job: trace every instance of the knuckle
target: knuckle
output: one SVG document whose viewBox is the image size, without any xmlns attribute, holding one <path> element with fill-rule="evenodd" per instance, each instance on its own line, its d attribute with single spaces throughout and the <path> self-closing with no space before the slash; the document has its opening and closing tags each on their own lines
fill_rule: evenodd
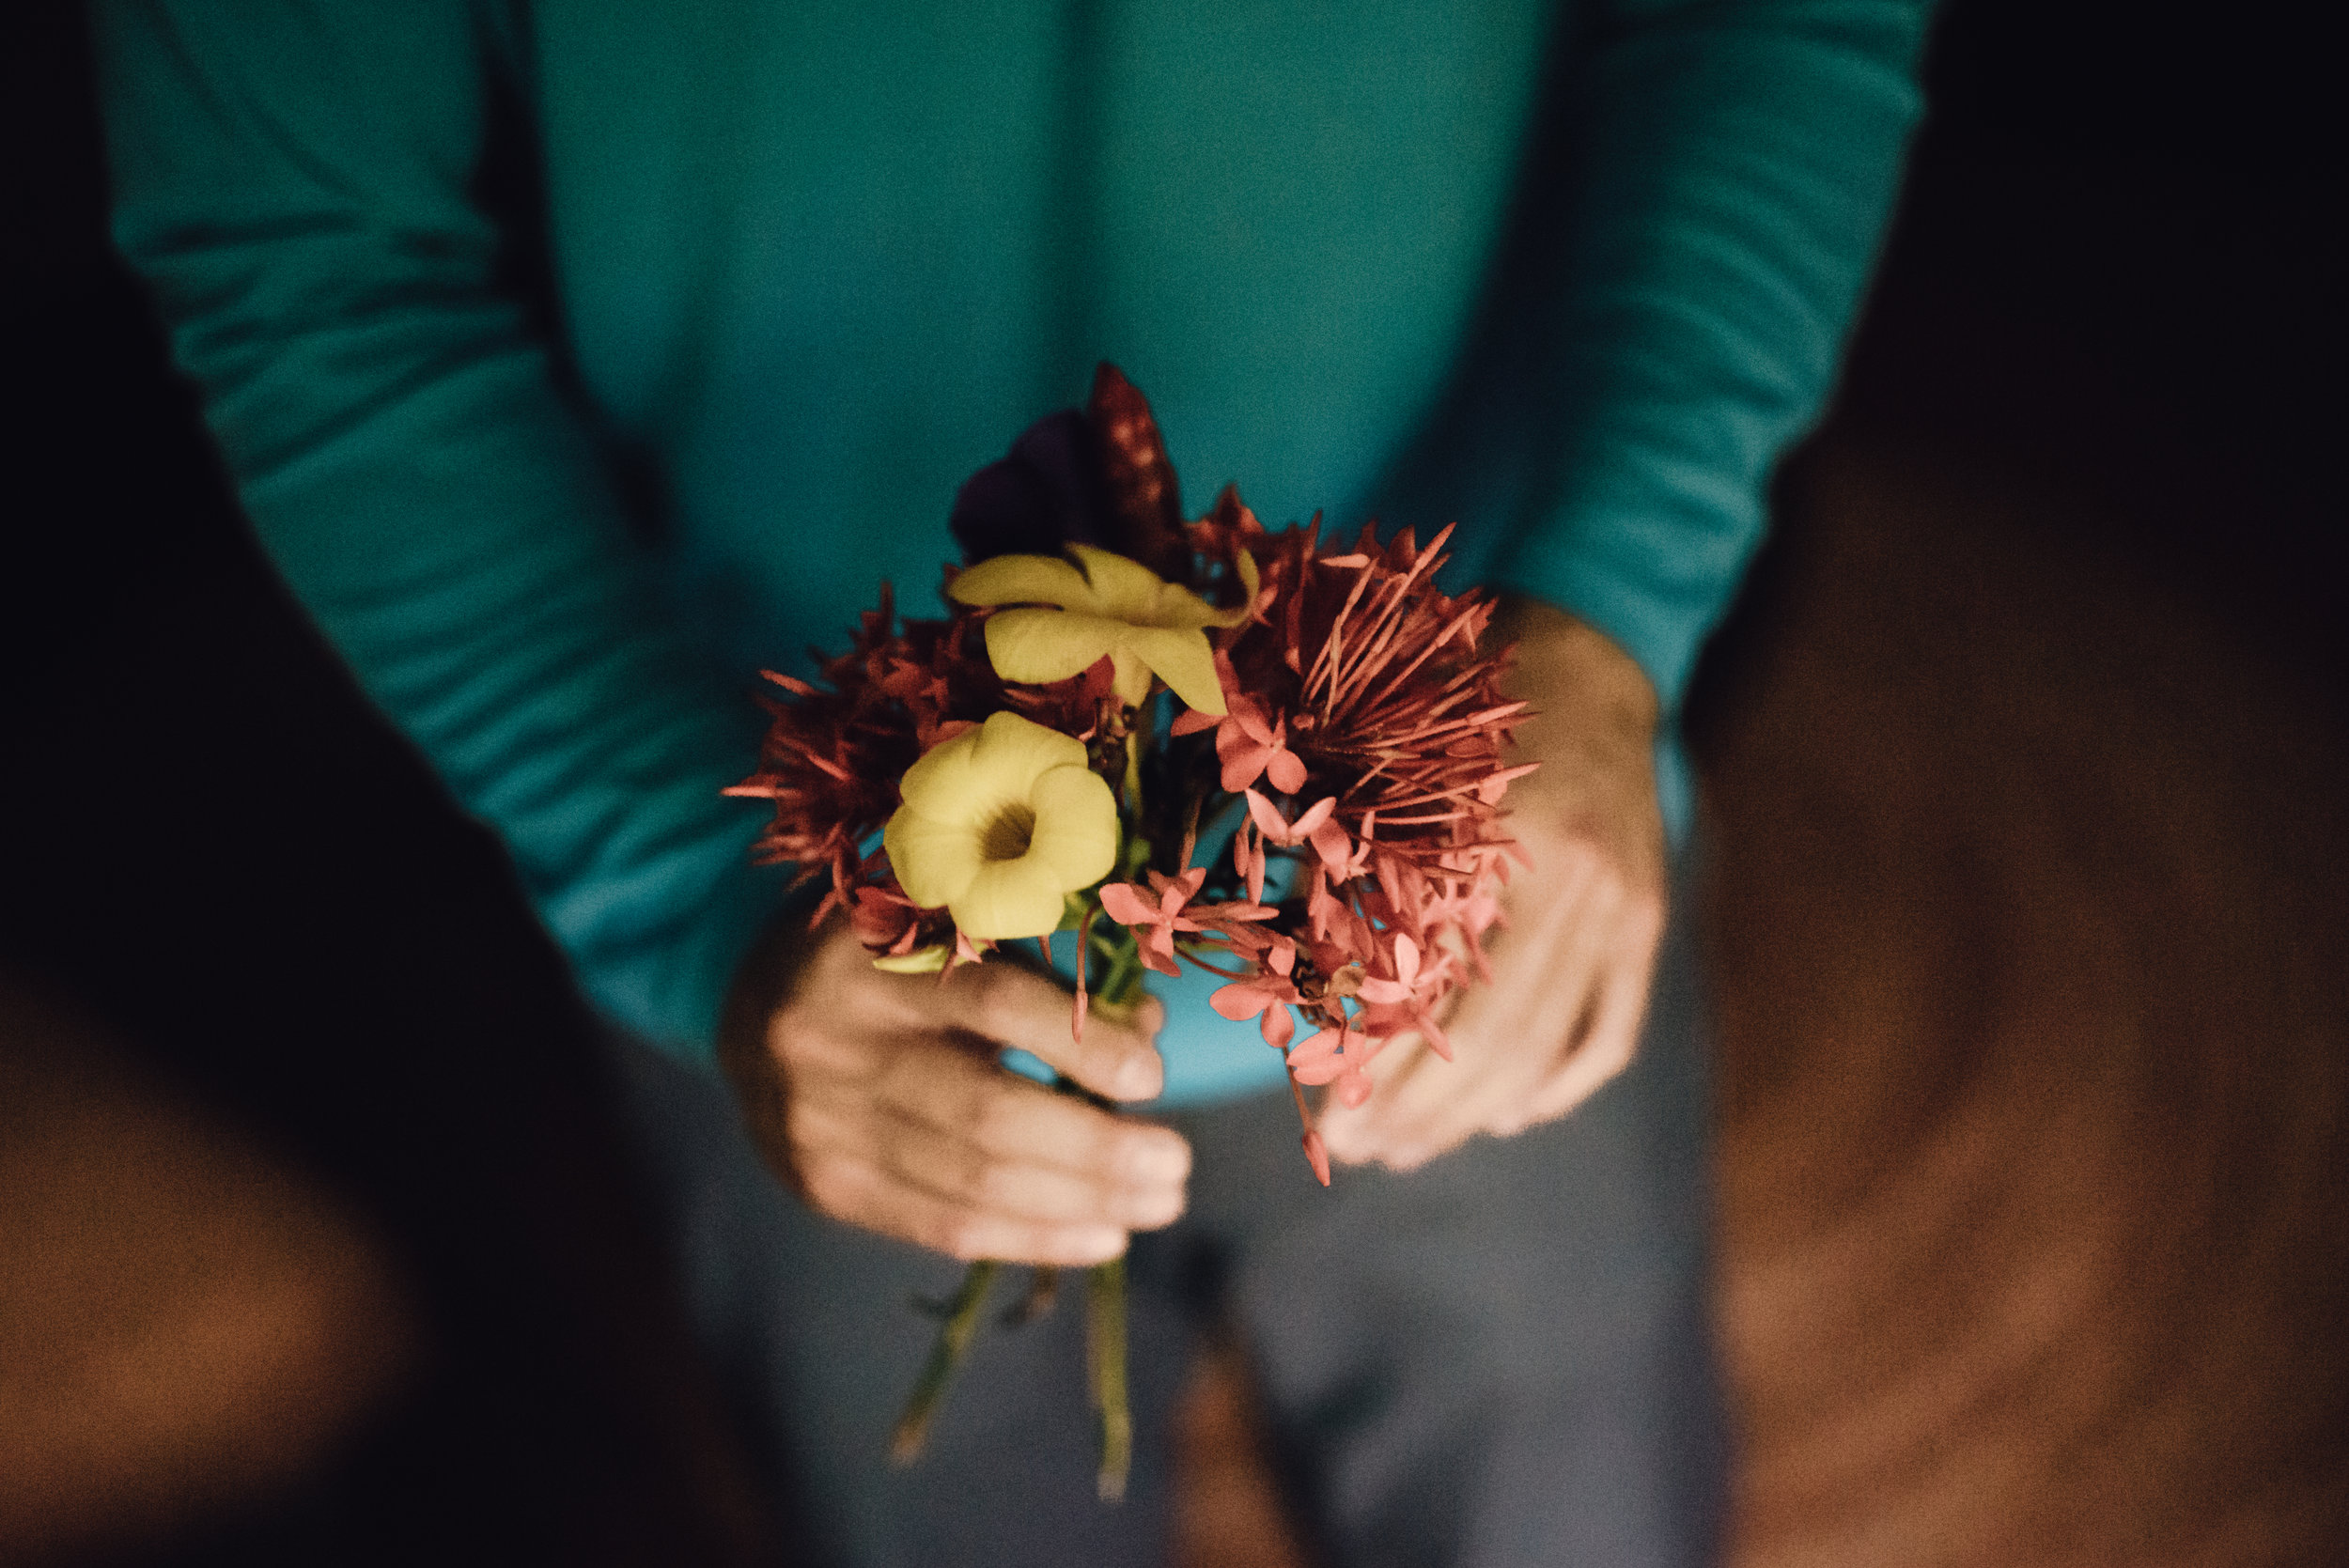
<svg viewBox="0 0 2349 1568">
<path fill-rule="evenodd" d="M 991 1037 L 999 1038 L 1015 1024 L 1019 1013 L 1017 977 L 1008 965 L 984 964 L 968 970 L 978 983 L 957 1011 Z"/>
<path fill-rule="evenodd" d="M 1066 1144 L 1067 1157 L 1076 1168 L 1093 1174 L 1123 1179 L 1138 1166 L 1133 1142 L 1110 1119 L 1099 1112 L 1090 1112 L 1071 1126 Z"/>
<path fill-rule="evenodd" d="M 1607 1032 L 1592 1043 L 1596 1066 L 1609 1078 L 1627 1068 L 1636 1052 L 1636 1036 L 1630 1029 L 1617 1029 Z"/>
<path fill-rule="evenodd" d="M 801 1164 L 800 1171 L 801 1188 L 811 1207 L 831 1219 L 852 1219 L 863 1188 L 849 1168 L 835 1160 L 820 1159 Z"/>
<path fill-rule="evenodd" d="M 1138 1131 L 1120 1129 L 1098 1129 L 1090 1151 L 1092 1167 L 1107 1177 L 1123 1184 L 1157 1184 L 1165 1178 L 1173 1158 L 1160 1141 Z"/>
<path fill-rule="evenodd" d="M 972 1142 L 979 1150 L 988 1152 L 1008 1151 L 1019 1146 L 1023 1117 L 1017 1094 L 998 1089 L 997 1093 L 977 1094 L 967 1108 L 962 1124 L 968 1127 Z"/>
<path fill-rule="evenodd" d="M 975 1262 L 987 1256 L 989 1250 L 988 1228 L 979 1217 L 967 1213 L 957 1213 L 942 1218 L 936 1226 L 937 1239 L 932 1244 L 935 1249 L 963 1262 Z"/>
<path fill-rule="evenodd" d="M 896 1112 L 918 1121 L 957 1125 L 971 1114 L 979 1091 L 961 1068 L 964 1064 L 950 1048 L 926 1043 L 898 1049 L 873 1078 L 873 1098 Z"/>
<path fill-rule="evenodd" d="M 789 1074 L 854 1072 L 860 1064 L 856 1046 L 818 1019 L 803 1015 L 789 1018 L 778 1017 L 770 1032 L 770 1048 L 776 1059 Z"/>
<path fill-rule="evenodd" d="M 784 1141 L 796 1158 L 803 1159 L 806 1153 L 818 1141 L 826 1117 L 804 1097 L 795 1096 L 786 1101 L 782 1121 Z"/>
<path fill-rule="evenodd" d="M 1192 1152 L 1188 1141 L 1170 1132 L 1147 1138 L 1143 1145 L 1146 1152 L 1143 1157 L 1156 1162 L 1156 1168 L 1165 1172 L 1169 1180 L 1178 1185 L 1187 1182 L 1192 1167 Z"/>
<path fill-rule="evenodd" d="M 1631 894 L 1626 913 L 1626 923 L 1635 934 L 1651 945 L 1660 937 L 1667 919 L 1667 901 L 1659 891 L 1642 888 Z"/>
<path fill-rule="evenodd" d="M 956 1193 L 971 1202 L 986 1205 L 995 1205 L 1003 1203 L 1012 1183 L 1009 1168 L 1000 1159 L 974 1146 L 964 1145 L 952 1156 L 951 1186 Z"/>
</svg>

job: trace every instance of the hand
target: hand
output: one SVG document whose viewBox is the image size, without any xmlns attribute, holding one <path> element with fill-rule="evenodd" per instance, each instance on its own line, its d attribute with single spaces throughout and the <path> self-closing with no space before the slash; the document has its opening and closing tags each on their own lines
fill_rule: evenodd
<svg viewBox="0 0 2349 1568">
<path fill-rule="evenodd" d="M 1128 1026 L 1091 1015 L 1081 1045 L 1072 1042 L 1070 996 L 1044 975 L 1000 960 L 962 968 L 947 977 L 882 973 L 841 922 L 809 939 L 768 948 L 738 981 L 720 1050 L 752 1133 L 771 1167 L 822 1214 L 959 1258 L 1077 1266 L 1105 1262 L 1124 1252 L 1129 1231 L 1167 1225 L 1183 1210 L 1190 1146 L 1172 1130 L 1112 1114 L 1007 1072 L 995 1058 L 1005 1045 L 1027 1049 L 1087 1089 L 1114 1099 L 1149 1099 L 1162 1088 L 1163 1067 L 1152 1044 L 1163 1009 L 1151 1001 Z"/>
<path fill-rule="evenodd" d="M 1343 1160 L 1415 1168 L 1482 1132 L 1505 1136 L 1563 1114 L 1626 1065 L 1635 1048 L 1665 913 L 1665 849 L 1652 759 L 1657 703 L 1644 674 L 1611 640 L 1552 608 L 1521 601 L 1506 607 L 1494 635 L 1519 643 L 1511 693 L 1532 703 L 1535 715 L 1517 731 L 1520 750 L 1544 767 L 1510 787 L 1508 825 L 1532 863 L 1516 868 L 1501 899 L 1507 924 L 1486 938 L 1494 980 L 1461 992 L 1445 1025 L 1456 1060 L 1445 1063 L 1414 1035 L 1392 1040 L 1367 1067 L 1373 1094 L 1357 1109 L 1330 1104 L 1320 1126 L 1330 1154 Z"/>
</svg>

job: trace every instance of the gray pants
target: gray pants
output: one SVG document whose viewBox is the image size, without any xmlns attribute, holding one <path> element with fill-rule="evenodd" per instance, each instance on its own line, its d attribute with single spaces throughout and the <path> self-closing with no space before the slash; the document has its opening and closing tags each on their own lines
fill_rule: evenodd
<svg viewBox="0 0 2349 1568">
<path fill-rule="evenodd" d="M 1137 1238 L 1131 1256 L 1131 1369 L 1138 1444 L 1130 1494 L 1118 1508 L 1094 1498 L 1094 1432 L 1084 1387 L 1081 1286 L 1040 1324 L 982 1334 L 915 1469 L 890 1468 L 887 1436 L 935 1330 L 909 1303 L 952 1293 L 959 1265 L 815 1216 L 778 1188 L 756 1161 L 723 1085 L 632 1048 L 625 1062 L 633 1103 L 702 1337 L 811 1560 L 870 1568 L 1158 1564 L 1167 1556 L 1170 1414 L 1201 1333 L 1219 1324 L 1235 1332 L 1255 1366 L 1284 1487 L 1320 1558 L 1346 1568 L 1585 1564 L 1632 1568 L 1711 1560 L 1724 1476 L 1723 1443 L 1705 1320 L 1705 1107 L 1703 1014 L 1684 921 L 1667 940 L 1642 1049 L 1630 1069 L 1566 1120 L 1507 1141 L 1482 1140 L 1410 1176 L 1341 1168 L 1328 1191 L 1310 1179 L 1284 1093 L 1170 1118 L 1195 1144 L 1190 1212 L 1169 1230 Z"/>
</svg>

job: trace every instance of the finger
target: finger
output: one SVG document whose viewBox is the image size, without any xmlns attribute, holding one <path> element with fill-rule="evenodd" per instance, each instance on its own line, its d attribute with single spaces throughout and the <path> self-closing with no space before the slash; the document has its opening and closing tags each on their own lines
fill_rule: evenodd
<svg viewBox="0 0 2349 1568">
<path fill-rule="evenodd" d="M 1380 1157 L 1387 1103 L 1408 1079 L 1442 1063 L 1420 1035 L 1408 1034 L 1391 1040 L 1372 1060 L 1363 1072 L 1373 1086 L 1371 1097 L 1351 1108 L 1332 1098 L 1326 1099 L 1317 1125 L 1330 1156 L 1342 1163 L 1365 1163 Z"/>
<path fill-rule="evenodd" d="M 1523 1126 L 1531 1126 L 1566 1114 L 1627 1066 L 1635 1053 L 1645 1014 L 1653 970 L 1653 949 L 1619 954 L 1601 978 L 1601 995 L 1597 1012 L 1586 1038 L 1570 1044 L 1568 1053 L 1525 1102 Z"/>
<path fill-rule="evenodd" d="M 875 1104 L 925 1128 L 935 1139 L 969 1144 L 988 1157 L 1050 1166 L 1100 1185 L 1129 1189 L 1145 1199 L 1164 1190 L 1179 1195 L 1190 1165 L 1190 1148 L 1181 1136 L 1165 1127 L 1115 1115 L 1026 1080 L 941 1039 L 910 1043 L 887 1070 L 872 1094 Z"/>
<path fill-rule="evenodd" d="M 1163 1063 L 1151 1042 L 1156 1024 L 1163 1018 L 1163 1007 L 1151 1001 L 1128 1022 L 1113 1021 L 1096 1008 L 1086 1016 L 1081 1040 L 1072 1039 L 1073 998 L 1055 982 L 1018 965 L 992 963 L 968 967 L 937 989 L 942 1021 L 1005 1046 L 1026 1050 L 1089 1090 L 1117 1100 L 1154 1098 L 1163 1088 Z"/>
<path fill-rule="evenodd" d="M 1583 840 L 1545 835 L 1526 846 L 1538 870 L 1519 872 L 1517 878 L 1501 891 L 1505 922 L 1497 924 L 1480 939 L 1488 961 L 1493 963 L 1496 982 L 1501 977 L 1504 960 L 1516 950 L 1542 947 L 1554 941 L 1575 910 L 1595 893 L 1605 868 L 1601 860 Z"/>
<path fill-rule="evenodd" d="M 1124 1252 L 1128 1234 L 1117 1227 L 1095 1223 L 1052 1223 L 1017 1219 L 948 1201 L 893 1175 L 869 1157 L 843 1151 L 828 1154 L 803 1172 L 803 1188 L 813 1207 L 832 1218 L 966 1261 L 988 1259 L 1031 1265 L 1082 1266 L 1106 1262 Z"/>
<path fill-rule="evenodd" d="M 1602 887 L 1593 889 L 1563 930 L 1553 928 L 1542 945 L 1527 944 L 1463 1027 L 1476 1049 L 1446 1072 L 1432 1066 L 1399 1087 L 1385 1109 L 1379 1158 L 1396 1169 L 1411 1169 L 1510 1119 L 1514 1106 L 1536 1089 L 1559 1059 L 1564 1045 L 1596 1004 L 1597 971 L 1609 940 L 1613 903 Z"/>
<path fill-rule="evenodd" d="M 940 1139 L 930 1128 L 907 1119 L 890 1117 L 876 1146 L 879 1160 L 889 1172 L 952 1203 L 1011 1219 L 1058 1224 L 1103 1224 L 1128 1231 L 1159 1228 L 1178 1218 L 1185 1203 L 1180 1181 L 1133 1186 L 1097 1175 L 1086 1176 L 1039 1161 L 1026 1154 L 999 1155 L 968 1141 Z"/>
<path fill-rule="evenodd" d="M 804 1168 L 839 1152 L 869 1157 L 894 1176 L 949 1202 L 1014 1218 L 1045 1221 L 1111 1223 L 1124 1229 L 1157 1228 L 1180 1216 L 1190 1151 L 1181 1139 L 1164 1128 L 1136 1126 L 991 1067 L 943 1042 L 911 1048 L 918 1060 L 908 1079 L 921 1088 L 907 1097 L 847 1083 L 814 1083 L 796 1100 L 792 1126 L 796 1163 Z M 964 1087 L 941 1089 L 941 1080 L 964 1079 Z"/>
<path fill-rule="evenodd" d="M 1377 1160 L 1403 1170 L 1430 1158 L 1418 1125 L 1424 1120 L 1423 1105 L 1461 1093 L 1460 1076 L 1486 1076 L 1507 1065 L 1486 1042 L 1517 1036 L 1531 975 L 1544 975 L 1548 985 L 1548 955 L 1577 929 L 1576 917 L 1590 886 L 1588 877 L 1571 873 L 1557 892 L 1520 889 L 1519 902 L 1538 912 L 1512 934 L 1512 944 L 1492 954 L 1493 982 L 1461 993 L 1446 1025 L 1455 1059 L 1447 1063 L 1415 1034 L 1390 1043 L 1365 1069 L 1374 1088 L 1371 1096 L 1358 1107 L 1332 1106 L 1325 1112 L 1319 1129 L 1332 1157 L 1354 1164 Z"/>
</svg>

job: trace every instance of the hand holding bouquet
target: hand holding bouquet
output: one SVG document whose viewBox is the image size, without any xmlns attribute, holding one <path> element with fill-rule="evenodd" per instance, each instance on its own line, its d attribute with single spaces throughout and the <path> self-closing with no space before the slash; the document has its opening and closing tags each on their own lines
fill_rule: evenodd
<svg viewBox="0 0 2349 1568">
<path fill-rule="evenodd" d="M 1047 965 L 1067 936 L 1071 1037 L 1083 1039 L 1089 1011 L 1128 1017 L 1143 1001 L 1144 975 L 1191 965 L 1225 979 L 1211 1005 L 1283 1053 L 1314 1174 L 1330 1180 L 1307 1087 L 1358 1104 L 1370 1091 L 1362 1067 L 1391 1040 L 1412 1035 L 1448 1055 L 1441 1020 L 1450 993 L 1478 975 L 1512 847 L 1502 827 L 1506 742 L 1523 706 L 1500 695 L 1505 655 L 1479 647 L 1493 605 L 1435 586 L 1444 539 L 1325 540 L 1316 522 L 1271 534 L 1228 489 L 1205 519 L 1182 521 L 1174 473 L 1144 401 L 1114 368 L 1103 366 L 1087 411 L 1051 416 L 963 488 L 953 520 L 970 564 L 946 578 L 946 619 L 898 618 L 888 593 L 814 683 L 782 675 L 759 771 L 733 791 L 774 803 L 759 856 L 829 881 L 814 922 L 844 916 L 878 967 L 951 988 L 958 970 L 1029 944 Z M 1123 1397 L 1122 1260 L 1092 1270 L 1093 1373 L 1104 1423 L 1103 1493 L 1121 1490 L 1130 1438 Z M 915 1451 L 948 1374 L 976 1327 L 995 1265 L 979 1263 L 949 1309 L 938 1353 L 900 1432 L 900 1453 Z"/>
</svg>

